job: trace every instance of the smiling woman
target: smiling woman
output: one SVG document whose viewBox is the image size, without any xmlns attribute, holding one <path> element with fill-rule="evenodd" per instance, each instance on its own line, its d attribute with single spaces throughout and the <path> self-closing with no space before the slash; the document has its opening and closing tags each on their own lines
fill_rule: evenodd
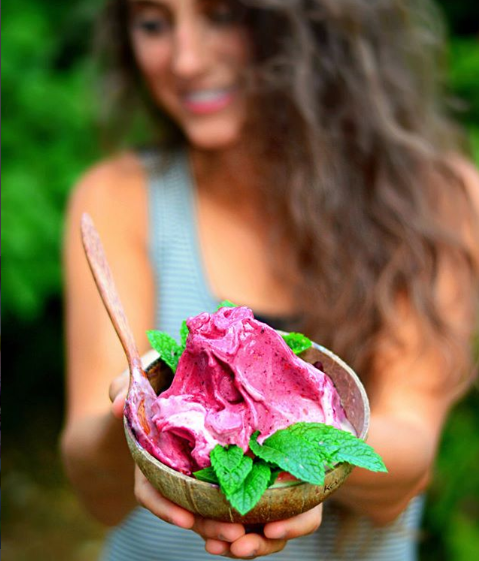
<svg viewBox="0 0 479 561">
<path fill-rule="evenodd" d="M 241 558 L 276 553 L 278 559 L 410 561 L 416 558 L 416 534 L 422 502 L 448 410 L 470 385 L 470 343 L 477 315 L 476 299 L 479 274 L 479 179 L 476 171 L 460 153 L 460 136 L 445 111 L 437 74 L 443 28 L 438 15 L 428 0 L 148 0 L 110 0 L 100 22 L 102 38 L 110 115 L 128 117 L 134 100 L 143 102 L 152 128 L 162 131 L 162 140 L 114 155 L 88 172 L 76 188 L 70 203 L 65 251 L 68 364 L 68 414 L 62 442 L 67 470 L 86 506 L 102 521 L 113 526 L 103 559 L 111 561 L 208 559 L 213 553 Z M 371 402 L 370 444 L 384 458 L 389 474 L 357 470 L 325 506 L 324 523 L 319 507 L 287 520 L 278 521 L 251 532 L 240 524 L 215 523 L 188 512 L 158 494 L 132 465 L 121 423 L 127 377 L 113 377 L 124 368 L 123 355 L 94 287 L 79 240 L 80 215 L 90 213 L 100 233 L 132 330 L 142 352 L 149 350 L 145 332 L 153 326 L 175 336 L 184 318 L 215 309 L 224 298 L 253 309 L 257 316 L 279 330 L 300 331 L 345 359 L 361 375 Z"/>
</svg>

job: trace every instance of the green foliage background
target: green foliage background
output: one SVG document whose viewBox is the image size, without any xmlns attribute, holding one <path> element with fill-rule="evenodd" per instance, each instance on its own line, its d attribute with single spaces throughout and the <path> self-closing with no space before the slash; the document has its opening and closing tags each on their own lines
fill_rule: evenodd
<svg viewBox="0 0 479 561">
<path fill-rule="evenodd" d="M 16 0 L 3 7 L 4 24 L 2 41 L 3 117 L 2 219 L 3 278 L 4 420 L 4 519 L 3 552 L 6 559 L 32 561 L 52 559 L 92 560 L 97 552 L 103 531 L 84 516 L 68 489 L 61 471 L 56 448 L 63 412 L 63 362 L 60 257 L 64 210 L 69 191 L 81 173 L 101 156 L 94 124 L 95 105 L 94 86 L 95 75 L 90 54 L 91 24 L 99 4 L 91 0 L 53 3 L 47 0 Z M 422 560 L 467 561 L 479 558 L 479 474 L 479 401 L 477 388 L 456 408 L 447 424 L 428 501 L 422 540 Z M 474 158 L 479 165 L 479 43 L 477 34 L 478 10 L 475 0 L 442 0 L 452 34 L 450 53 L 450 87 L 465 103 L 458 117 L 469 131 Z"/>
</svg>

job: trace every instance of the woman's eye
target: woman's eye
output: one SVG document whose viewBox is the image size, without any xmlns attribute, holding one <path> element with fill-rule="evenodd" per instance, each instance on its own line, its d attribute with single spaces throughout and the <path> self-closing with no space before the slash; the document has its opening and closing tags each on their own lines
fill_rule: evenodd
<svg viewBox="0 0 479 561">
<path fill-rule="evenodd" d="M 216 2 L 208 10 L 208 18 L 214 23 L 221 25 L 231 25 L 240 23 L 243 19 L 244 11 L 239 5 L 232 2 Z"/>
<path fill-rule="evenodd" d="M 154 18 L 139 18 L 134 24 L 135 28 L 149 35 L 158 35 L 163 33 L 167 30 L 169 26 L 167 21 L 163 19 Z"/>
</svg>

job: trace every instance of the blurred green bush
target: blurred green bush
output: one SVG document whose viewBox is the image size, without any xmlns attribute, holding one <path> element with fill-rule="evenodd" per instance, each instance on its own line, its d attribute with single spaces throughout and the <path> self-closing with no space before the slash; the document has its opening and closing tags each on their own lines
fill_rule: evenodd
<svg viewBox="0 0 479 561">
<path fill-rule="evenodd" d="M 94 122 L 94 70 L 89 53 L 91 26 L 98 3 L 93 0 L 73 0 L 68 3 L 53 3 L 48 0 L 16 0 L 3 7 L 3 93 L 2 178 L 3 314 L 4 322 L 3 345 L 11 351 L 3 364 L 8 376 L 4 383 L 4 392 L 9 387 L 8 402 L 14 404 L 18 427 L 26 421 L 26 408 L 35 402 L 25 401 L 21 392 L 25 387 L 34 393 L 37 401 L 47 395 L 42 387 L 49 385 L 51 414 L 60 422 L 62 412 L 61 315 L 61 269 L 60 262 L 63 216 L 68 192 L 81 173 L 100 156 Z M 454 411 L 446 428 L 427 507 L 422 556 L 423 560 L 468 561 L 479 558 L 479 529 L 475 523 L 479 516 L 479 430 L 478 394 L 477 389 Z M 479 165 L 479 40 L 471 34 L 470 23 L 477 8 L 474 2 L 456 2 L 443 0 L 453 34 L 450 52 L 450 80 L 452 91 L 464 102 L 458 116 L 469 132 L 475 160 Z M 31 352 L 25 353 L 25 342 Z"/>
<path fill-rule="evenodd" d="M 72 45 L 71 34 L 78 36 L 78 29 L 84 27 L 83 37 L 87 39 L 92 10 L 85 9 L 85 3 L 56 4 L 46 1 L 28 2 L 24 0 L 17 0 L 6 5 L 2 11 L 6 22 L 2 40 L 3 118 L 2 145 L 3 163 L 2 174 L 3 184 L 2 195 L 3 219 L 2 240 L 4 260 L 3 267 L 3 312 L 7 317 L 11 314 L 25 320 L 36 321 L 44 311 L 44 302 L 60 293 L 60 263 L 59 256 L 64 205 L 68 191 L 80 173 L 96 156 L 92 116 L 93 98 L 90 87 L 93 75 L 85 44 Z"/>
</svg>

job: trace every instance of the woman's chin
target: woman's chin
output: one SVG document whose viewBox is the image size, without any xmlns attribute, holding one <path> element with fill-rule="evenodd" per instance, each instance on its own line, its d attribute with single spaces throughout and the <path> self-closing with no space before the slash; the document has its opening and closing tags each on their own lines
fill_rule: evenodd
<svg viewBox="0 0 479 561">
<path fill-rule="evenodd" d="M 232 148 L 239 144 L 241 139 L 241 133 L 239 129 L 226 126 L 218 126 L 207 129 L 199 130 L 185 130 L 186 136 L 193 147 L 203 150 L 209 150 L 213 151 L 218 150 L 224 150 Z"/>
</svg>

